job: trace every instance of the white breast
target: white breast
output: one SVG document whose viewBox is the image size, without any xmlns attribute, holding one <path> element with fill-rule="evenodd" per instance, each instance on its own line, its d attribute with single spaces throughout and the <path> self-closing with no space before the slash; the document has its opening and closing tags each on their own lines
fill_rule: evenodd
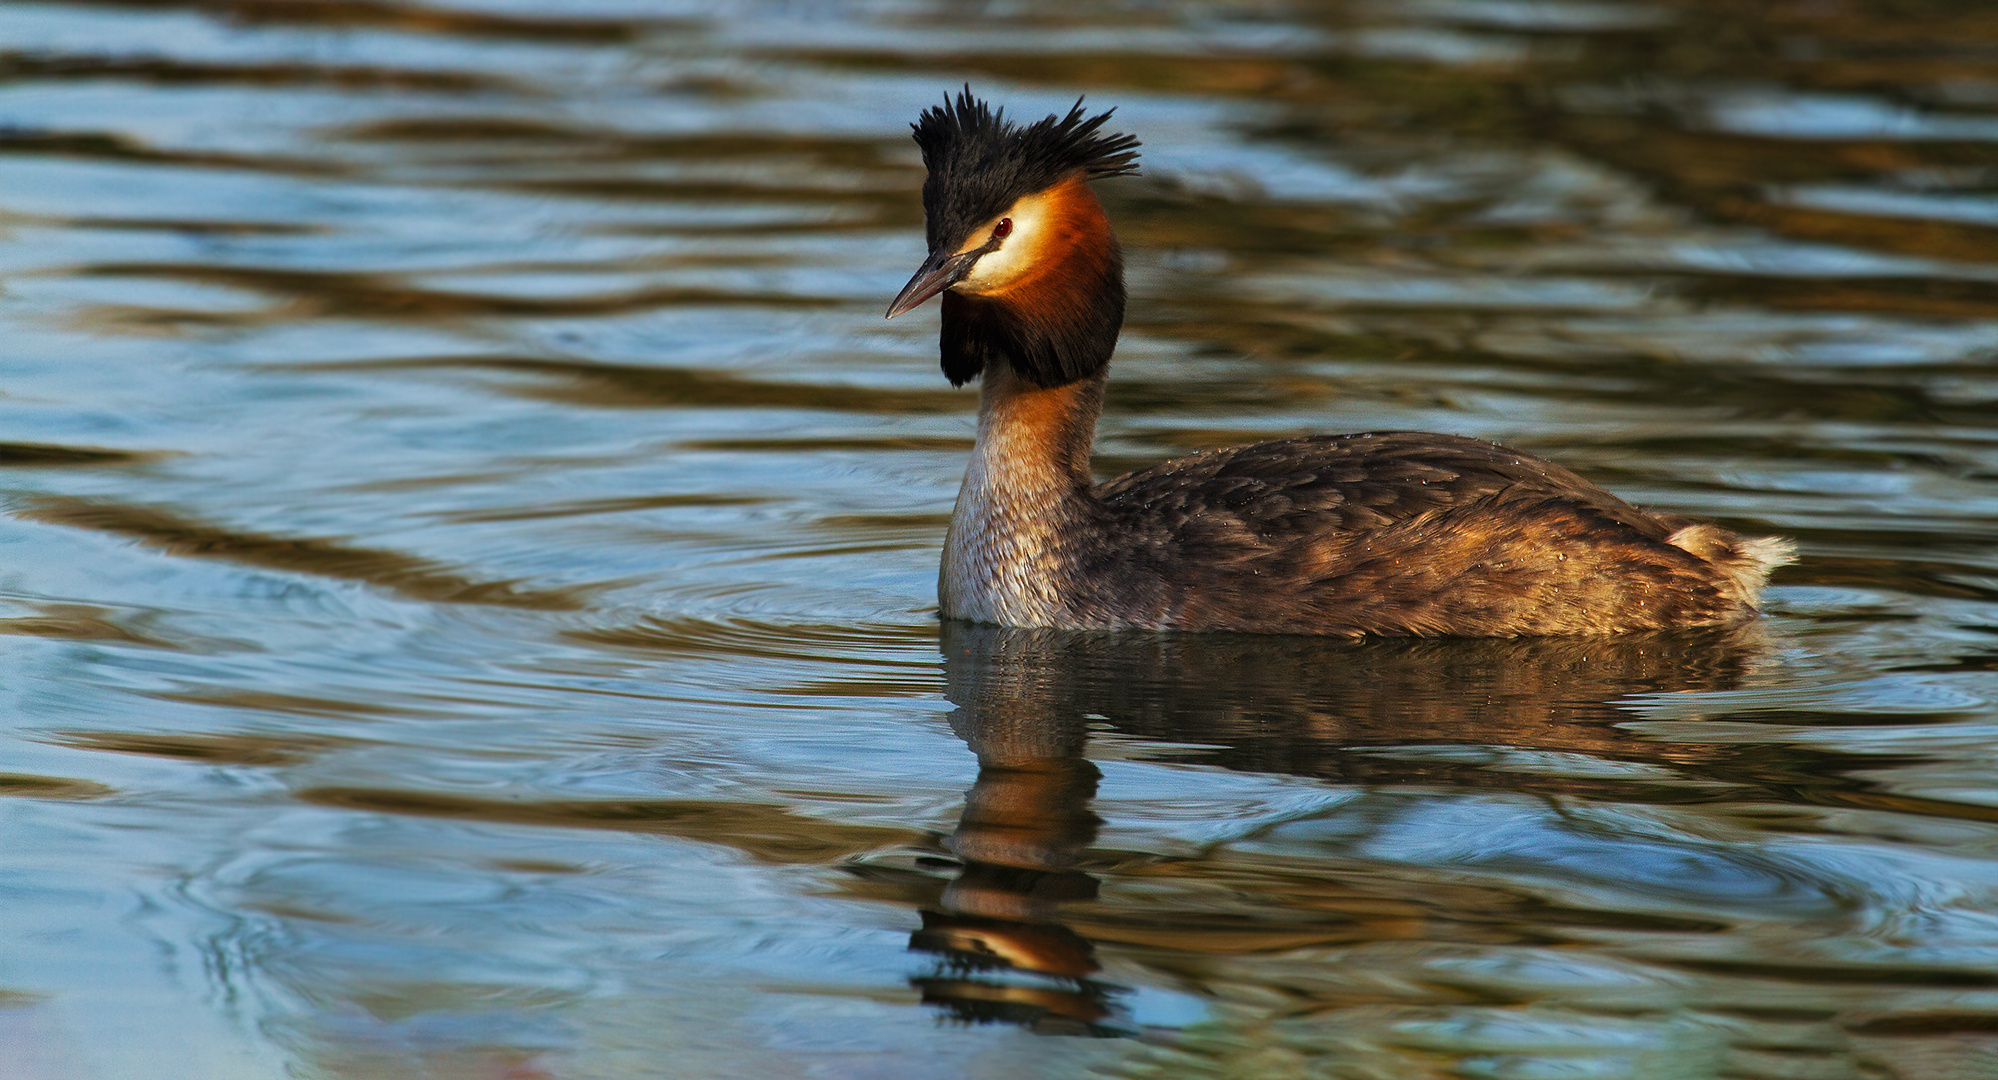
<svg viewBox="0 0 1998 1080">
<path fill-rule="evenodd" d="M 1014 626 L 1054 626 L 1063 623 L 1057 585 L 1062 569 L 1054 520 L 1059 516 L 1060 493 L 1053 491 L 1022 492 L 1018 482 L 1000 482 L 995 474 L 1007 471 L 1012 462 L 992 461 L 990 453 L 974 452 L 953 512 L 945 543 L 939 582 L 940 609 L 945 617 Z M 1004 452 L 981 436 L 980 451 Z"/>
</svg>

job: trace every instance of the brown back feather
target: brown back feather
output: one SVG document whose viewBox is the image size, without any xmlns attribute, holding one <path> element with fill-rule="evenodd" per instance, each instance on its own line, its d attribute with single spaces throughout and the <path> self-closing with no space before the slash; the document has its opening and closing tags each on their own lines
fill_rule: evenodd
<svg viewBox="0 0 1998 1080">
<path fill-rule="evenodd" d="M 1749 613 L 1732 573 L 1668 541 L 1674 523 L 1648 514 L 1552 463 L 1478 440 L 1422 433 L 1392 432 L 1298 439 L 1204 452 L 1114 479 L 1095 490 L 1114 549 L 1080 553 L 1079 581 L 1096 583 L 1078 604 L 1145 610 L 1155 624 L 1200 629 L 1348 634 L 1461 634 L 1590 633 L 1735 621 Z"/>
</svg>

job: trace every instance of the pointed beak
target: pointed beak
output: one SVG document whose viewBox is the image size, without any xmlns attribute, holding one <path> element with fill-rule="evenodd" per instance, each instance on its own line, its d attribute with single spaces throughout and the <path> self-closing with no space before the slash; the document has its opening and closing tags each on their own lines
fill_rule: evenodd
<svg viewBox="0 0 1998 1080">
<path fill-rule="evenodd" d="M 954 255 L 943 251 L 933 252 L 897 296 L 887 310 L 885 317 L 891 319 L 910 310 L 964 278 L 978 258 L 987 250 L 982 248 Z"/>
</svg>

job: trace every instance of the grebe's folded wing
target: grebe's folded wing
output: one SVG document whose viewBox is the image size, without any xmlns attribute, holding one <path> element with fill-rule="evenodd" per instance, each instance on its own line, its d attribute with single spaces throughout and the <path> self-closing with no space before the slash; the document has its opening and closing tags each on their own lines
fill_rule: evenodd
<svg viewBox="0 0 1998 1080">
<path fill-rule="evenodd" d="M 1207 530 L 1231 520 L 1267 544 L 1306 538 L 1353 538 L 1475 503 L 1560 500 L 1605 522 L 1622 525 L 1649 539 L 1662 541 L 1683 522 L 1641 511 L 1559 465 L 1483 440 L 1420 432 L 1377 432 L 1350 435 L 1306 437 L 1205 451 L 1122 476 L 1101 485 L 1096 494 L 1122 517 L 1149 519 L 1159 526 Z"/>
</svg>

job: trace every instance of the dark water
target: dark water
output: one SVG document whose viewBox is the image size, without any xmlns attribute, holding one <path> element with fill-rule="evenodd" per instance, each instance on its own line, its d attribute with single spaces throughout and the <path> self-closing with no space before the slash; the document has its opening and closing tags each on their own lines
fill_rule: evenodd
<svg viewBox="0 0 1998 1080">
<path fill-rule="evenodd" d="M 0 796 L 0 1075 L 23 1078 L 1049 1077 L 1933 1078 L 1998 1075 L 1998 10 L 1979 0 L 1098 4 L 533 4 L 512 0 L 0 4 Z M 942 532 L 971 436 L 971 398 L 936 373 L 933 314 L 879 318 L 923 253 L 910 118 L 962 81 L 1033 116 L 1087 93 L 1146 142 L 1146 175 L 1101 186 L 1131 258 L 1133 301 L 1099 452 L 1106 473 L 1196 448 L 1311 431 L 1423 428 L 1498 438 L 1563 461 L 1641 503 L 1799 538 L 1805 560 L 1779 574 L 1768 619 L 1741 632 L 1582 642 L 1380 643 L 938 630 L 932 589 Z"/>
</svg>

